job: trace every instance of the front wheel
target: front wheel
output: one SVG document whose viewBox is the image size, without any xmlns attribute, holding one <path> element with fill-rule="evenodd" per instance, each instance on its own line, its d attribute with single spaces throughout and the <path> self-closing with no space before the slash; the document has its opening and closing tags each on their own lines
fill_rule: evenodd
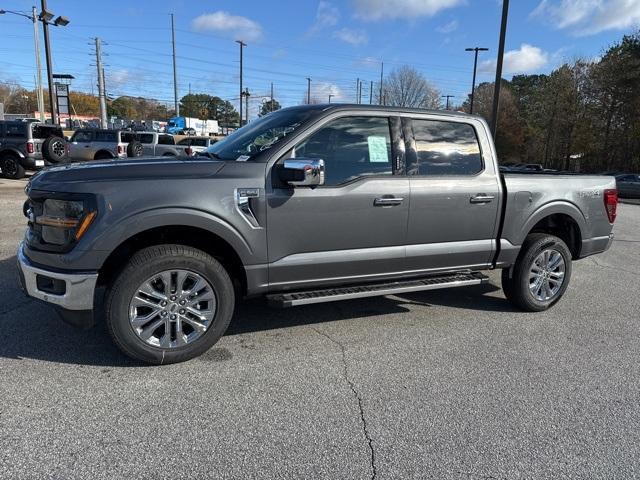
<svg viewBox="0 0 640 480">
<path fill-rule="evenodd" d="M 571 262 L 572 256 L 566 244 L 558 237 L 542 233 L 535 233 L 527 236 L 512 271 L 505 269 L 502 273 L 502 286 L 506 297 L 516 306 L 526 311 L 544 311 L 559 301 L 564 294 L 570 281 L 572 266 Z"/>
<path fill-rule="evenodd" d="M 117 346 L 128 356 L 147 363 L 162 364 L 181 362 L 201 355 L 218 341 L 227 329 L 234 311 L 235 301 L 233 284 L 226 270 L 216 259 L 202 251 L 182 245 L 160 245 L 143 249 L 135 254 L 113 282 L 106 301 L 106 321 L 109 332 Z"/>
</svg>

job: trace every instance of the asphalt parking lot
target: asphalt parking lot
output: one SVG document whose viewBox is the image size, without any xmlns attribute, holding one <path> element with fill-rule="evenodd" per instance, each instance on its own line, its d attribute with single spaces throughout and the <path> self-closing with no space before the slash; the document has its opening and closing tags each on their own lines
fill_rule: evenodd
<svg viewBox="0 0 640 480">
<path fill-rule="evenodd" d="M 139 366 L 119 354 L 101 326 L 82 332 L 62 323 L 50 307 L 22 297 L 15 278 L 15 252 L 26 225 L 21 211 L 24 181 L 0 181 L 0 478 L 373 478 L 497 479 L 528 478 L 631 478 L 640 476 L 640 283 L 640 205 L 620 205 L 614 245 L 607 253 L 574 263 L 572 283 L 563 300 L 550 311 L 536 314 L 516 312 L 504 299 L 495 272 L 490 285 L 272 311 L 257 300 L 241 307 L 225 337 L 203 357 L 186 363 L 161 367 Z"/>
</svg>

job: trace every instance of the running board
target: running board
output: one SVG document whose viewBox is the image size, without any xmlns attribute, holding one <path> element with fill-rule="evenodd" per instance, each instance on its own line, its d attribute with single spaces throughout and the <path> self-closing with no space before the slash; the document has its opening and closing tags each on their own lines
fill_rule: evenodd
<svg viewBox="0 0 640 480">
<path fill-rule="evenodd" d="M 349 286 L 334 288 L 272 294 L 267 296 L 270 304 L 279 307 L 288 307 L 308 304 L 328 302 L 352 299 L 438 289 L 482 284 L 488 282 L 489 277 L 477 272 L 471 272 L 419 278 L 415 279 L 381 283 Z"/>
</svg>

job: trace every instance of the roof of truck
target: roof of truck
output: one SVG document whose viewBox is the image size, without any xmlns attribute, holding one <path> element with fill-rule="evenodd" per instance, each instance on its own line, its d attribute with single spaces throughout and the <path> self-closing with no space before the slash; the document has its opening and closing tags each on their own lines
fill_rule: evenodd
<svg viewBox="0 0 640 480">
<path fill-rule="evenodd" d="M 286 110 L 296 109 L 297 110 L 315 110 L 319 112 L 347 110 L 380 111 L 406 113 L 435 114 L 468 117 L 476 117 L 476 115 L 472 115 L 462 112 L 447 110 L 434 110 L 417 108 L 361 104 L 333 103 L 331 104 L 316 104 L 287 107 Z"/>
</svg>

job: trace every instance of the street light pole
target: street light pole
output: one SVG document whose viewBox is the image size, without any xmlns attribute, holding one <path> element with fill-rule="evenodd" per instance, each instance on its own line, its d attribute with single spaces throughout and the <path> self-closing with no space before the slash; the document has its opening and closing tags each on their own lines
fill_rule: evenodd
<svg viewBox="0 0 640 480">
<path fill-rule="evenodd" d="M 502 16 L 499 43 L 494 90 L 493 107 L 491 121 L 492 132 L 494 141 L 496 137 L 498 120 L 499 102 L 499 98 L 501 82 L 502 70 L 504 53 L 506 32 L 509 4 L 509 0 L 503 0 Z"/>
<path fill-rule="evenodd" d="M 331 102 L 331 98 L 335 95 L 333 94 L 329 94 L 328 97 L 328 101 L 329 105 Z"/>
<path fill-rule="evenodd" d="M 470 102 L 470 114 L 473 114 L 474 99 L 474 95 L 476 79 L 477 64 L 478 56 L 478 51 L 488 51 L 488 48 L 475 47 L 473 48 L 466 48 L 465 51 L 475 51 L 474 60 L 472 86 Z"/>
<path fill-rule="evenodd" d="M 236 40 L 240 47 L 240 58 L 239 85 L 240 89 L 239 114 L 239 127 L 242 127 L 243 121 L 242 117 L 243 111 L 243 107 L 242 103 L 243 97 L 243 48 L 247 45 L 241 40 Z"/>
<path fill-rule="evenodd" d="M 311 78 L 309 77 L 307 77 L 308 88 L 307 89 L 307 104 L 309 104 L 311 103 L 310 98 L 310 92 Z"/>
<path fill-rule="evenodd" d="M 174 21 L 174 15 L 172 12 L 170 15 L 171 19 L 172 41 L 172 52 L 173 68 L 174 100 L 174 104 L 175 116 L 180 116 L 179 106 L 178 99 L 177 74 L 176 57 L 175 34 Z"/>
</svg>

